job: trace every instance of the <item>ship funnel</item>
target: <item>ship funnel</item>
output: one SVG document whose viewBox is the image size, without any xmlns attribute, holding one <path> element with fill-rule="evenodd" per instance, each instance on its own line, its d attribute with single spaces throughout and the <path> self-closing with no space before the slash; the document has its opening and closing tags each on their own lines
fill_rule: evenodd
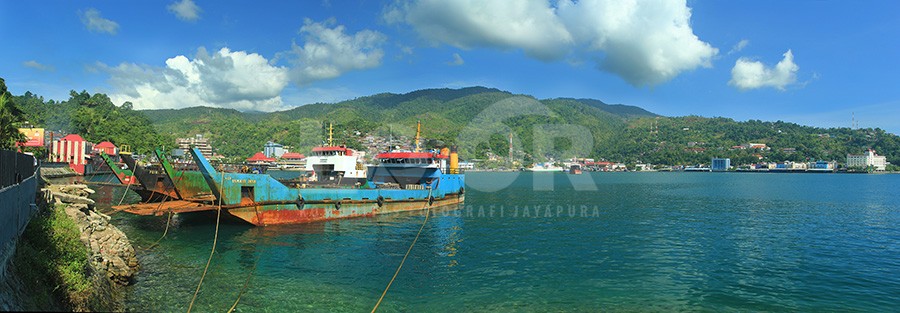
<svg viewBox="0 0 900 313">
<path fill-rule="evenodd" d="M 449 160 L 450 158 L 450 174 L 459 174 L 459 162 L 457 150 L 457 148 L 454 144 L 454 146 L 451 146 L 450 151 Z"/>
</svg>

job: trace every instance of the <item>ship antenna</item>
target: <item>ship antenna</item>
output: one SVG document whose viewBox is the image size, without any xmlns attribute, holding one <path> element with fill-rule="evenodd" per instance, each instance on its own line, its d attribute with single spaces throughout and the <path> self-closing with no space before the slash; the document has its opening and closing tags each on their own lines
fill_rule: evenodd
<svg viewBox="0 0 900 313">
<path fill-rule="evenodd" d="M 421 125 L 420 121 L 417 121 L 417 129 L 415 141 L 415 152 L 421 152 L 420 141 L 420 137 Z"/>
<path fill-rule="evenodd" d="M 333 146 L 333 124 L 331 123 L 329 123 L 329 131 L 328 144 L 329 146 Z"/>
</svg>

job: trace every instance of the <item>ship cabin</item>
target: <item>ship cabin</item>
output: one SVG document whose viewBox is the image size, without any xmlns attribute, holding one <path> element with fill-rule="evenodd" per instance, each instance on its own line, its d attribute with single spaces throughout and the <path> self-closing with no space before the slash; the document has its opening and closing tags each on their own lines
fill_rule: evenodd
<svg viewBox="0 0 900 313">
<path fill-rule="evenodd" d="M 316 181 L 324 183 L 350 184 L 363 183 L 366 176 L 365 173 L 365 166 L 359 162 L 359 152 L 358 152 L 341 144 L 340 146 L 326 146 L 314 147 L 311 154 L 306 160 L 306 170 L 312 172 L 316 177 Z"/>
<path fill-rule="evenodd" d="M 440 177 L 444 173 L 448 173 L 449 160 L 448 155 L 444 153 L 428 152 L 396 152 L 390 152 L 380 153 L 375 158 L 381 163 L 376 166 L 370 166 L 369 171 L 368 180 L 383 188 L 389 188 L 394 187 L 404 189 L 423 188 L 423 185 L 430 185 L 435 179 Z"/>
</svg>

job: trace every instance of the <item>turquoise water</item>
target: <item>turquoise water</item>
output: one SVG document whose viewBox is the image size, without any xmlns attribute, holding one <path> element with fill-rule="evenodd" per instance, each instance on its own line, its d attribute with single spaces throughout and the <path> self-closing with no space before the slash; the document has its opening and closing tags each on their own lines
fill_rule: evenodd
<svg viewBox="0 0 900 313">
<path fill-rule="evenodd" d="M 892 311 L 900 300 L 900 175 L 705 173 L 587 173 L 583 175 L 515 173 L 469 173 L 465 206 L 459 210 L 435 212 L 378 311 L 663 311 L 679 310 L 730 311 Z M 249 275 L 249 285 L 236 309 L 246 312 L 320 311 L 371 311 L 421 225 L 424 214 L 413 213 L 292 226 L 256 228 L 231 221 L 220 226 L 217 248 L 194 309 L 200 311 L 226 311 L 233 304 Z M 120 212 L 113 219 L 137 246 L 142 269 L 128 295 L 128 308 L 138 311 L 186 311 L 206 263 L 213 240 L 215 216 L 176 216 L 167 236 L 156 247 L 145 249 L 162 236 L 166 217 L 135 217 Z"/>
</svg>

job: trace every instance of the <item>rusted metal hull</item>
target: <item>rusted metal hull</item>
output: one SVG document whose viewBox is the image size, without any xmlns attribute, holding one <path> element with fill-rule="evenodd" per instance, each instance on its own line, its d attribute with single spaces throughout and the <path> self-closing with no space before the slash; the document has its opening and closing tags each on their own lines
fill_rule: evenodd
<svg viewBox="0 0 900 313">
<path fill-rule="evenodd" d="M 167 177 L 172 183 L 176 192 L 184 199 L 189 199 L 211 195 L 211 191 L 202 174 L 197 171 L 180 171 L 175 169 L 168 161 L 162 151 L 157 149 L 155 152 L 162 168 Z"/>
<path fill-rule="evenodd" d="M 175 189 L 173 183 L 161 168 L 147 168 L 142 166 L 135 161 L 130 154 L 121 154 L 122 161 L 132 170 L 134 177 L 137 181 L 142 186 L 150 201 L 159 201 L 168 197 L 170 199 L 179 199 L 181 198 Z M 142 193 L 142 198 L 145 198 Z"/>
<path fill-rule="evenodd" d="M 179 201 L 136 205 L 120 208 L 127 212 L 144 215 L 160 215 L 166 212 L 182 213 L 223 210 L 231 216 L 257 226 L 295 224 L 376 215 L 399 212 L 424 210 L 431 208 L 451 208 L 464 202 L 464 176 L 460 174 L 444 174 L 436 175 L 425 183 L 405 188 L 380 188 L 371 184 L 350 188 L 290 188 L 266 174 L 226 173 L 218 172 L 195 147 L 191 153 L 209 190 L 212 194 L 214 201 Z M 177 189 L 179 180 L 174 174 L 192 173 L 171 171 L 171 166 L 160 156 L 162 163 Z"/>
<path fill-rule="evenodd" d="M 257 226 L 263 226 L 289 224 L 296 224 L 356 217 L 371 216 L 392 213 L 424 210 L 430 208 L 451 208 L 462 203 L 465 195 L 448 195 L 443 199 L 434 199 L 430 206 L 427 200 L 409 200 L 385 201 L 380 208 L 376 201 L 362 201 L 350 202 L 344 201 L 336 206 L 336 202 L 304 203 L 302 210 L 297 204 L 254 205 L 228 209 L 228 213 L 240 219 Z"/>
<path fill-rule="evenodd" d="M 215 211 L 218 206 L 205 202 L 201 202 L 182 200 L 172 200 L 158 203 L 143 203 L 115 206 L 111 207 L 117 211 L 124 211 L 132 214 L 150 216 L 158 216 L 163 215 L 169 212 L 176 213 L 187 213 L 205 211 Z"/>
<path fill-rule="evenodd" d="M 322 221 L 369 216 L 430 209 L 453 209 L 464 202 L 464 195 L 448 195 L 443 199 L 434 199 L 430 206 L 427 200 L 409 200 L 385 201 L 380 208 L 376 201 L 366 201 L 352 202 L 342 201 L 338 209 L 334 202 L 304 203 L 302 209 L 295 204 L 262 204 L 243 206 L 223 206 L 223 210 L 230 215 L 256 226 L 264 226 L 308 223 Z M 160 216 L 169 212 L 176 213 L 188 213 L 218 210 L 218 205 L 212 201 L 199 201 L 174 200 L 158 203 L 143 203 L 117 206 L 112 209 L 138 215 L 153 216 Z"/>
</svg>

